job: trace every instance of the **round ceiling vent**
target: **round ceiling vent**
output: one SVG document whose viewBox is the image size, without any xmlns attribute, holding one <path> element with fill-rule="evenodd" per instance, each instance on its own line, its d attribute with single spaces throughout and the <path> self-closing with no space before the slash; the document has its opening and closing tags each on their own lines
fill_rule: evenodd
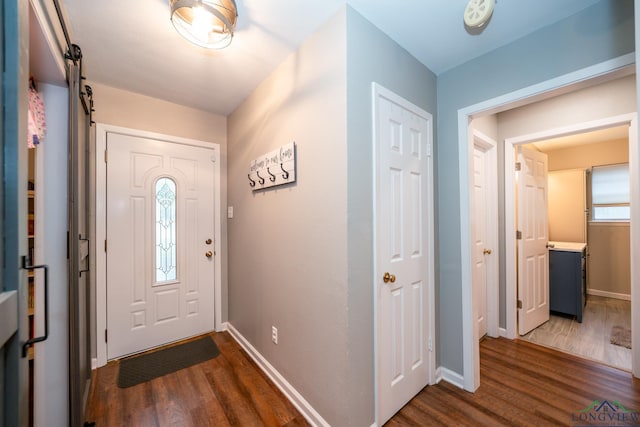
<svg viewBox="0 0 640 427">
<path fill-rule="evenodd" d="M 479 28 L 485 25 L 491 16 L 495 5 L 495 0 L 470 0 L 467 5 L 464 14 L 464 21 L 467 26 L 473 28 Z"/>
</svg>

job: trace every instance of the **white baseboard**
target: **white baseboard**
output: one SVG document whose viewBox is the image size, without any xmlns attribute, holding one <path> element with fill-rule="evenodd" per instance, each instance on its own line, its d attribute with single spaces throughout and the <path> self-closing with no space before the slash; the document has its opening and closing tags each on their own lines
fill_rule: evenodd
<svg viewBox="0 0 640 427">
<path fill-rule="evenodd" d="M 623 300 L 630 301 L 631 299 L 631 295 L 611 292 L 594 289 L 587 289 L 587 294 L 590 295 L 605 297 L 610 298 Z"/>
<path fill-rule="evenodd" d="M 433 385 L 437 384 L 441 382 L 443 378 L 442 376 L 442 372 L 441 367 L 437 367 L 439 368 L 436 368 L 434 381 L 432 385 Z"/>
<path fill-rule="evenodd" d="M 91 370 L 94 370 L 98 368 L 98 359 L 96 358 L 92 358 L 91 361 Z"/>
<path fill-rule="evenodd" d="M 251 344 L 247 341 L 233 325 L 227 322 L 226 329 L 230 334 L 251 357 L 254 361 L 301 413 L 310 424 L 314 426 L 325 426 L 329 427 L 330 425 L 304 398 Z"/>
<path fill-rule="evenodd" d="M 502 337 L 508 338 L 507 333 L 507 329 L 505 328 L 499 328 L 499 336 Z"/>
<path fill-rule="evenodd" d="M 444 367 L 437 368 L 440 370 L 443 380 L 464 390 L 464 378 L 463 376 Z"/>
</svg>

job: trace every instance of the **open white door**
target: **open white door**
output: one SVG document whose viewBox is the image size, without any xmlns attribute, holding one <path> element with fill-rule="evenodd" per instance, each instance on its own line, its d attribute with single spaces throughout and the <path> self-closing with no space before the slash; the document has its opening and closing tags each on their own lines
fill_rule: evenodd
<svg viewBox="0 0 640 427">
<path fill-rule="evenodd" d="M 473 239 L 472 243 L 473 261 L 473 279 L 475 314 L 478 325 L 478 337 L 480 338 L 487 334 L 488 330 L 487 317 L 488 312 L 487 307 L 487 264 L 486 260 L 492 253 L 491 245 L 487 240 L 487 235 L 489 231 L 489 221 L 495 222 L 495 218 L 488 218 L 488 196 L 486 187 L 488 155 L 487 151 L 478 145 L 474 145 L 474 163 L 473 202 L 472 206 L 473 214 L 471 221 Z"/>
<path fill-rule="evenodd" d="M 431 335 L 433 328 L 433 224 L 431 134 L 431 116 L 394 94 L 374 85 L 376 172 L 376 244 L 376 269 L 377 393 L 378 425 L 382 425 L 388 419 L 429 383 L 433 358 Z"/>
<path fill-rule="evenodd" d="M 548 226 L 547 158 L 546 154 L 520 146 L 518 150 L 518 160 L 521 168 L 517 175 L 518 207 L 517 218 L 518 229 L 521 234 L 518 251 L 518 329 L 520 335 L 524 335 L 549 319 L 549 293 Z"/>
</svg>

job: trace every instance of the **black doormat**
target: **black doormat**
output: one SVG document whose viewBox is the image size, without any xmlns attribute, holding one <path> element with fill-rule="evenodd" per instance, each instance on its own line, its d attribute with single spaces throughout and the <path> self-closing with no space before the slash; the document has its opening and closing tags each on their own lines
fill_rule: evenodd
<svg viewBox="0 0 640 427">
<path fill-rule="evenodd" d="M 118 381 L 119 388 L 127 388 L 153 379 L 197 364 L 213 358 L 219 355 L 219 350 L 213 340 L 208 336 L 197 340 L 140 355 L 127 358 L 120 361 Z"/>
</svg>

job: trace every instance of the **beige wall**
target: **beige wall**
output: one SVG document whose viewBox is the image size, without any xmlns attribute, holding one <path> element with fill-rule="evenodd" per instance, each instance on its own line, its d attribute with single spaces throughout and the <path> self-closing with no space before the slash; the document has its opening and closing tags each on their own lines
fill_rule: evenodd
<svg viewBox="0 0 640 427">
<path fill-rule="evenodd" d="M 637 108 L 636 104 L 635 75 L 631 75 L 597 85 L 507 111 L 498 114 L 500 141 L 508 138 L 547 130 L 559 127 L 635 112 Z"/>
<path fill-rule="evenodd" d="M 605 296 L 610 293 L 630 296 L 630 230 L 629 223 L 614 224 L 590 223 L 588 227 L 589 252 L 588 265 L 588 290 L 605 292 Z"/>
<path fill-rule="evenodd" d="M 472 129 L 477 130 L 497 141 L 498 137 L 498 122 L 496 113 L 488 116 L 476 117 L 472 119 L 471 124 Z"/>
<path fill-rule="evenodd" d="M 630 295 L 630 231 L 629 224 L 588 223 L 587 229 L 588 251 L 588 287 L 590 291 L 627 295 Z M 548 152 L 549 169 L 556 171 L 576 168 L 587 169 L 596 166 L 620 163 L 627 163 L 629 159 L 629 148 L 628 139 L 623 139 L 556 150 Z M 550 207 L 550 227 L 552 219 L 553 207 Z M 554 237 L 550 235 L 550 240 L 561 240 Z M 591 197 L 587 196 L 588 202 Z"/>
<path fill-rule="evenodd" d="M 161 100 L 92 82 L 89 84 L 93 88 L 96 107 L 94 118 L 97 122 L 170 135 L 217 143 L 225 148 L 227 136 L 226 117 Z"/>
<path fill-rule="evenodd" d="M 620 163 L 627 163 L 629 160 L 629 148 L 628 139 L 620 139 L 622 140 L 609 141 L 572 147 L 550 151 L 547 152 L 548 158 L 548 167 L 549 171 L 553 171 L 571 169 L 587 169 L 593 166 L 609 165 Z"/>
</svg>

